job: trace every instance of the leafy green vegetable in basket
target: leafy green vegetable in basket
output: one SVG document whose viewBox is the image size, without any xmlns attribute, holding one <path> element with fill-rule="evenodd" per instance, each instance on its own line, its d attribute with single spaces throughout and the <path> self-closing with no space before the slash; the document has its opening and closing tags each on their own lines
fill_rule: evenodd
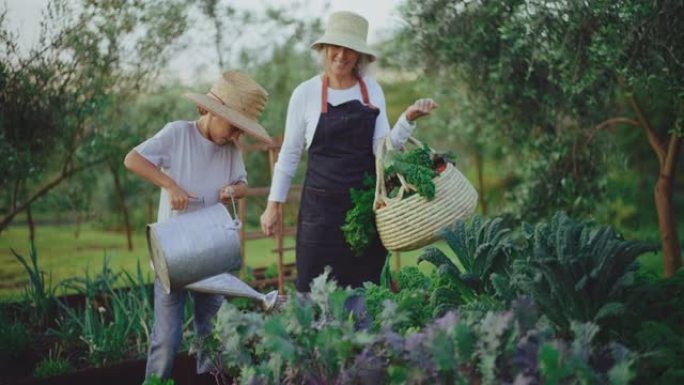
<svg viewBox="0 0 684 385">
<path fill-rule="evenodd" d="M 345 219 L 345 224 L 341 227 L 347 242 L 354 251 L 357 256 L 362 254 L 367 248 L 375 237 L 377 233 L 375 225 L 375 215 L 373 209 L 373 205 L 375 193 L 375 176 L 364 175 L 364 189 L 351 189 L 350 191 L 353 207 L 347 211 Z"/>
<path fill-rule="evenodd" d="M 398 175 L 402 175 L 406 182 L 416 187 L 416 191 L 405 192 L 403 197 L 408 197 L 416 192 L 430 201 L 435 195 L 435 185 L 432 179 L 445 169 L 446 163 L 450 163 L 453 158 L 453 154 L 432 154 L 428 145 L 405 152 L 394 152 L 387 160 L 385 170 L 385 184 L 390 198 L 396 197 L 401 186 Z M 362 255 L 376 235 L 375 218 L 373 207 L 375 192 L 375 177 L 366 175 L 364 181 L 364 189 L 350 189 L 353 207 L 348 210 L 342 230 L 346 240 L 356 255 Z"/>
<path fill-rule="evenodd" d="M 430 200 L 434 198 L 435 194 L 435 186 L 432 179 L 439 174 L 433 169 L 433 159 L 428 146 L 423 144 L 423 147 L 404 152 L 396 152 L 391 155 L 387 161 L 385 172 L 387 183 L 387 188 L 390 197 L 394 197 L 400 185 L 399 179 L 397 174 L 403 176 L 407 183 L 415 187 L 418 194 Z"/>
</svg>

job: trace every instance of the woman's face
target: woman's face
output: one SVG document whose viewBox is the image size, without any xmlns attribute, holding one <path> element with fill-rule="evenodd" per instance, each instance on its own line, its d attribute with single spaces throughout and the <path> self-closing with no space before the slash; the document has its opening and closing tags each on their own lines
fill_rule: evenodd
<svg viewBox="0 0 684 385">
<path fill-rule="evenodd" d="M 244 132 L 223 118 L 213 115 L 209 123 L 209 139 L 218 145 L 224 145 L 233 141 L 237 141 L 242 134 Z"/>
<path fill-rule="evenodd" d="M 326 45 L 326 66 L 332 75 L 345 76 L 352 74 L 352 71 L 359 59 L 360 55 L 358 52 L 345 47 L 334 45 Z"/>
</svg>

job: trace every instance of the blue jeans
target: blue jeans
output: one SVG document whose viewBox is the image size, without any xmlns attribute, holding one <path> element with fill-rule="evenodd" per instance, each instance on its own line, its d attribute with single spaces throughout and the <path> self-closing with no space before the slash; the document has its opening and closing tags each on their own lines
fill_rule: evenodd
<svg viewBox="0 0 684 385">
<path fill-rule="evenodd" d="M 149 378 L 152 374 L 157 374 L 160 378 L 165 379 L 170 377 L 175 357 L 181 342 L 184 311 L 184 306 L 188 290 L 172 290 L 170 294 L 166 294 L 158 279 L 155 278 L 154 289 L 154 321 L 147 361 L 145 377 Z M 224 300 L 224 296 L 195 292 L 190 292 L 194 305 L 194 323 L 195 333 L 199 338 L 211 334 L 213 324 L 212 321 Z M 204 373 L 210 369 L 211 359 L 202 352 L 197 352 L 197 374 Z"/>
</svg>

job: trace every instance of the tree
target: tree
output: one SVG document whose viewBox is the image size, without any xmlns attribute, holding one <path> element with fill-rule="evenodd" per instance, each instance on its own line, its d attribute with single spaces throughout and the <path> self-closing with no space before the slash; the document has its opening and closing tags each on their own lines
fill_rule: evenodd
<svg viewBox="0 0 684 385">
<path fill-rule="evenodd" d="M 671 0 L 641 1 L 637 0 L 580 2 L 568 0 L 463 1 L 428 0 L 420 2 L 407 2 L 403 10 L 409 25 L 406 32 L 415 47 L 415 61 L 455 74 L 467 87 L 467 92 L 479 95 L 475 109 L 494 113 L 499 132 L 522 150 L 535 143 L 548 155 L 546 159 L 535 157 L 530 163 L 543 165 L 532 170 L 549 169 L 548 173 L 540 174 L 532 186 L 545 187 L 554 192 L 553 196 L 584 199 L 596 196 L 597 180 L 602 177 L 598 154 L 604 151 L 597 141 L 600 132 L 611 127 L 636 127 L 643 130 L 658 159 L 659 167 L 655 191 L 655 201 L 664 256 L 665 276 L 671 276 L 681 265 L 680 246 L 677 237 L 672 195 L 675 172 L 680 150 L 684 119 L 684 30 L 678 20 L 684 12 L 684 4 Z M 538 202 L 544 196 L 531 191 Z M 542 183 L 550 175 L 552 183 Z M 582 193 L 584 187 L 588 187 L 589 194 Z"/>
<path fill-rule="evenodd" d="M 117 137 L 111 130 L 110 110 L 128 100 L 149 84 L 167 59 L 171 45 L 186 29 L 185 2 L 181 0 L 167 1 L 156 0 L 131 2 L 116 0 L 94 2 L 85 0 L 76 6 L 65 0 L 50 2 L 42 24 L 40 42 L 25 56 L 19 51 L 16 37 L 6 30 L 4 13 L 0 18 L 0 43 L 4 58 L 0 66 L 0 153 L 6 161 L 0 167 L 0 186 L 7 202 L 6 213 L 0 220 L 0 232 L 8 225 L 16 215 L 64 181 L 83 170 L 105 162 L 111 154 L 112 142 Z"/>
</svg>

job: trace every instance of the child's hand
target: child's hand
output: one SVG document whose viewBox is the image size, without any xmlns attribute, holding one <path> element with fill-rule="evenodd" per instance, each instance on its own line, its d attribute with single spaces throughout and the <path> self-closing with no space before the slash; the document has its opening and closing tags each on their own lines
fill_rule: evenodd
<svg viewBox="0 0 684 385">
<path fill-rule="evenodd" d="M 191 192 L 187 192 L 176 184 L 168 189 L 170 200 L 172 210 L 185 210 L 188 205 L 188 200 L 191 198 L 197 198 L 197 195 Z"/>
<path fill-rule="evenodd" d="M 233 184 L 225 184 L 219 191 L 219 201 L 225 204 L 230 203 L 231 199 L 238 199 L 244 197 L 246 193 L 247 188 L 245 182 L 240 182 Z"/>
</svg>

